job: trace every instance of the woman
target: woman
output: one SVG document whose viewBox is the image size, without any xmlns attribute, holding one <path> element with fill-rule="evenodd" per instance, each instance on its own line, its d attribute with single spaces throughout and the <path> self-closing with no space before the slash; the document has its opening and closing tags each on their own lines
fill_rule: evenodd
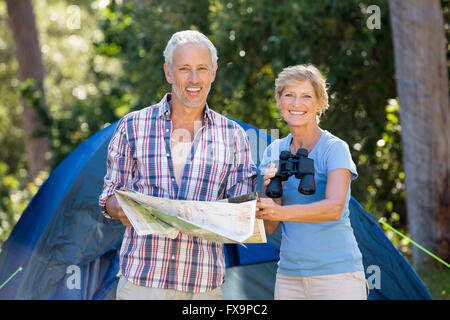
<svg viewBox="0 0 450 320">
<path fill-rule="evenodd" d="M 276 102 L 283 118 L 290 128 L 290 134 L 285 138 L 276 140 L 265 150 L 260 169 L 263 173 L 263 184 L 262 197 L 257 203 L 257 218 L 263 219 L 267 233 L 273 234 L 281 224 L 282 236 L 274 299 L 367 299 L 367 289 L 361 254 L 357 245 L 349 219 L 350 182 L 357 177 L 356 167 L 351 157 L 347 143 L 318 126 L 318 117 L 328 108 L 328 98 L 325 81 L 318 69 L 311 65 L 298 65 L 286 68 L 281 72 L 275 82 Z M 283 196 L 278 199 L 267 198 L 264 191 L 277 170 L 274 162 L 278 160 L 281 151 L 288 150 L 294 155 L 300 147 L 307 149 L 309 158 L 314 159 L 316 192 L 312 195 L 304 195 L 298 192 L 299 181 L 293 174 L 283 185 Z"/>
</svg>

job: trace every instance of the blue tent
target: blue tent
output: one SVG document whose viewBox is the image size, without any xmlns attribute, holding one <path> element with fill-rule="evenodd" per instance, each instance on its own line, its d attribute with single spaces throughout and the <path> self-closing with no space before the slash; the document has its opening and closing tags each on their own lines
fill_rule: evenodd
<svg viewBox="0 0 450 320">
<path fill-rule="evenodd" d="M 117 282 L 118 254 L 124 229 L 120 222 L 105 219 L 99 212 L 97 200 L 102 188 L 106 165 L 107 146 L 117 123 L 114 123 L 86 140 L 56 167 L 25 210 L 9 238 L 3 245 L 0 257 L 0 286 L 10 279 L 0 290 L 0 299 L 114 299 Z M 378 226 L 374 216 L 362 208 L 353 197 L 350 204 L 350 216 L 355 235 L 361 250 L 367 278 L 372 285 L 368 299 L 431 299 L 430 293 L 415 272 Z M 227 243 L 224 249 L 227 266 L 227 272 L 223 289 L 224 299 L 272 299 L 279 250 L 280 236 L 279 232 L 269 237 L 267 244 L 250 244 L 246 247 Z M 271 136 L 244 123 L 237 121 L 247 132 L 249 139 L 253 139 L 252 148 L 264 147 L 272 140 Z M 255 162 L 259 163 L 259 153 L 253 152 Z"/>
</svg>

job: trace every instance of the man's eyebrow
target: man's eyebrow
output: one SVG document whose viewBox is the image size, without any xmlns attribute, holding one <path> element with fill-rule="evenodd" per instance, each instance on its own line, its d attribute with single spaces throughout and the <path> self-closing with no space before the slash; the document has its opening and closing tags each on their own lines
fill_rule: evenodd
<svg viewBox="0 0 450 320">
<path fill-rule="evenodd" d="M 191 67 L 191 65 L 186 63 L 187 64 L 183 64 L 176 66 L 179 67 Z M 198 64 L 197 67 L 208 67 L 209 69 L 209 65 L 207 64 Z"/>
</svg>

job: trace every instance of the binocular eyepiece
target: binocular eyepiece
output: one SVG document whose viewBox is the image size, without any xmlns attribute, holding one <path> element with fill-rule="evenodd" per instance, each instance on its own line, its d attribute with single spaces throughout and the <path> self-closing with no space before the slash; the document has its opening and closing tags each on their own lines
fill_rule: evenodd
<svg viewBox="0 0 450 320">
<path fill-rule="evenodd" d="M 297 191 L 305 195 L 310 195 L 315 193 L 314 166 L 314 160 L 309 158 L 308 157 L 308 151 L 303 148 L 299 148 L 294 156 L 288 151 L 282 151 L 280 155 L 279 167 L 277 172 L 267 187 L 266 191 L 266 195 L 271 198 L 281 198 L 283 193 L 282 186 L 282 181 L 287 181 L 291 175 L 295 175 L 296 179 L 301 179 Z"/>
</svg>

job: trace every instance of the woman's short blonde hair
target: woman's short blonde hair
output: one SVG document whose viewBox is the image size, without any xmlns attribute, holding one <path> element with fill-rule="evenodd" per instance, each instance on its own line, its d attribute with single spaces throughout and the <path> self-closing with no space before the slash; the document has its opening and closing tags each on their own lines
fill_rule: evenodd
<svg viewBox="0 0 450 320">
<path fill-rule="evenodd" d="M 317 98 L 318 98 L 321 108 L 321 110 L 318 115 L 320 116 L 329 106 L 328 101 L 327 86 L 326 79 L 314 65 L 308 64 L 304 64 L 300 65 L 291 66 L 287 67 L 282 70 L 275 81 L 275 91 L 278 99 L 281 95 L 286 86 L 293 84 L 295 82 L 299 82 L 307 80 L 310 82 L 314 89 Z"/>
</svg>

